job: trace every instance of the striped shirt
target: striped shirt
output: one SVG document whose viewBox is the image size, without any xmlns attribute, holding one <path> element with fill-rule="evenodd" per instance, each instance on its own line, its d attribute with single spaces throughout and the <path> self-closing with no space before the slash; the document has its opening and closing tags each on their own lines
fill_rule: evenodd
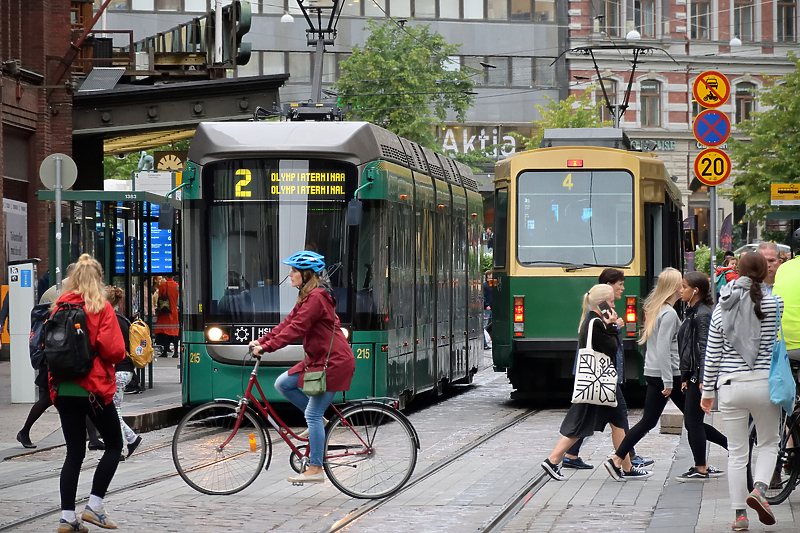
<svg viewBox="0 0 800 533">
<path fill-rule="evenodd" d="M 741 356 L 737 353 L 724 336 L 722 322 L 721 309 L 718 304 L 713 312 L 710 324 L 706 349 L 705 364 L 703 380 L 703 398 L 714 398 L 714 389 L 729 379 L 745 378 L 745 374 L 752 371 Z M 761 303 L 761 309 L 765 316 L 761 323 L 760 333 L 761 340 L 753 371 L 760 371 L 757 376 L 766 378 L 769 372 L 773 346 L 775 339 L 776 309 L 776 301 L 771 295 L 765 295 Z M 781 309 L 783 309 L 783 300 L 777 295 L 776 297 Z"/>
</svg>

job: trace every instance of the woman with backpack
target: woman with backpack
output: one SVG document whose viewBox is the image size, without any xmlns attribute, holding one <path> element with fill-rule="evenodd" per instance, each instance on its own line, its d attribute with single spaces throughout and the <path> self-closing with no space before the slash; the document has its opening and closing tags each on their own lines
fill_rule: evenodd
<svg viewBox="0 0 800 533">
<path fill-rule="evenodd" d="M 128 452 L 120 454 L 120 461 L 124 461 L 128 457 L 130 457 L 141 443 L 142 439 L 127 424 L 122 417 L 121 406 L 125 389 L 132 379 L 135 371 L 134 363 L 126 352 L 125 360 L 115 365 L 116 390 L 113 399 L 119 420 L 123 438 L 127 444 Z M 109 303 L 115 311 L 116 318 L 123 338 L 125 347 L 129 349 L 130 345 L 130 321 L 117 310 L 124 296 L 124 291 L 117 287 L 107 287 L 106 296 Z"/>
<path fill-rule="evenodd" d="M 714 427 L 704 425 L 704 414 L 700 406 L 704 361 L 709 327 L 713 306 L 713 301 L 709 293 L 710 285 L 708 277 L 699 271 L 685 273 L 681 286 L 681 299 L 689 305 L 685 310 L 685 317 L 678 332 L 679 369 L 681 373 L 681 390 L 684 394 L 684 422 L 695 465 L 675 479 L 679 482 L 706 482 L 711 477 L 719 477 L 724 473 L 706 462 L 706 440 L 711 441 L 727 449 L 727 438 Z"/>
<path fill-rule="evenodd" d="M 83 342 L 87 337 L 93 357 L 86 375 L 72 379 L 59 379 L 56 371 L 59 367 L 48 352 L 50 396 L 59 414 L 67 450 L 60 481 L 62 514 L 57 533 L 87 533 L 88 529 L 81 521 L 86 521 L 106 529 L 116 529 L 116 525 L 105 512 L 103 499 L 118 466 L 122 448 L 122 435 L 113 399 L 116 389 L 114 365 L 123 361 L 126 354 L 125 344 L 113 309 L 107 301 L 101 265 L 88 254 L 82 254 L 64 285 L 63 292 L 54 304 L 49 323 L 58 324 L 57 315 L 68 312 L 61 304 L 72 304 L 86 314 L 81 319 L 85 324 L 75 323 L 75 335 L 66 337 Z M 106 449 L 95 470 L 89 500 L 80 518 L 76 517 L 75 504 L 79 475 L 86 452 L 85 437 L 87 416 L 91 419 L 104 439 Z M 74 354 L 85 353 L 86 347 L 72 345 L 66 350 Z M 45 341 L 46 352 L 48 348 L 47 336 L 50 330 L 46 328 Z"/>
<path fill-rule="evenodd" d="M 305 355 L 304 360 L 298 363 L 277 378 L 275 385 L 277 391 L 305 413 L 309 433 L 297 435 L 309 439 L 309 468 L 303 473 L 287 478 L 291 483 L 324 483 L 323 454 L 325 434 L 323 414 L 332 400 L 336 392 L 349 390 L 355 367 L 354 354 L 343 333 L 336 312 L 336 302 L 329 284 L 319 275 L 325 267 L 323 255 L 309 251 L 300 251 L 282 262 L 291 267 L 290 277 L 292 286 L 300 290 L 297 303 L 286 319 L 262 337 L 250 343 L 254 348 L 254 354 L 274 352 L 302 338 Z M 326 392 L 310 397 L 303 393 L 304 378 L 309 371 L 322 371 L 326 372 Z"/>
</svg>

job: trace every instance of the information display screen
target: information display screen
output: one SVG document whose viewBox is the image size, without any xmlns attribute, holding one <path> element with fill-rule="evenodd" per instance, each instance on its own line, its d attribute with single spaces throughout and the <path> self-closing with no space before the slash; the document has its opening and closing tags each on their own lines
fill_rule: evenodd
<svg viewBox="0 0 800 533">
<path fill-rule="evenodd" d="M 354 165 L 337 161 L 323 160 L 295 160 L 256 159 L 225 161 L 208 165 L 212 174 L 213 202 L 243 201 L 346 201 L 348 186 L 355 183 L 357 171 Z"/>
<path fill-rule="evenodd" d="M 173 267 L 172 230 L 158 229 L 158 222 L 149 222 L 151 239 L 150 262 L 144 265 L 144 273 L 173 273 Z M 115 254 L 115 266 L 117 274 L 125 273 L 125 256 L 124 235 L 120 228 L 116 233 Z M 130 252 L 131 262 L 136 273 L 143 270 L 137 267 L 138 254 L 136 250 L 136 240 L 132 239 Z M 145 250 L 145 258 L 147 258 L 147 232 L 143 236 Z"/>
</svg>

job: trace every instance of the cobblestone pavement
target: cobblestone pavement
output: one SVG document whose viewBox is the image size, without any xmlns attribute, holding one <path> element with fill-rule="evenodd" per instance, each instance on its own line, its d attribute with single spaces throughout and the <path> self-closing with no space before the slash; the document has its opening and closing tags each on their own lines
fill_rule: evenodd
<svg viewBox="0 0 800 533">
<path fill-rule="evenodd" d="M 171 531 L 299 532 L 324 530 L 366 502 L 344 496 L 329 483 L 296 487 L 284 481 L 292 472 L 288 464 L 288 446 L 274 437 L 272 465 L 252 485 L 237 495 L 214 497 L 195 492 L 176 475 L 169 444 L 175 427 L 146 433 L 141 453 L 120 464 L 105 505 L 122 530 Z M 568 471 L 566 482 L 549 481 L 505 527 L 506 532 L 638 532 L 695 531 L 705 533 L 730 531 L 731 513 L 727 499 L 727 477 L 704 484 L 676 484 L 672 478 L 689 467 L 690 457 L 684 436 L 659 434 L 655 429 L 636 447 L 639 454 L 656 459 L 655 475 L 645 482 L 612 482 L 600 463 L 612 451 L 609 431 L 595 436 L 585 442 L 581 456 L 597 467 L 590 471 Z M 566 409 L 543 410 L 515 425 L 346 528 L 347 532 L 478 532 L 530 480 L 542 473 L 539 464 L 559 439 L 558 429 Z M 528 410 L 525 404 L 509 401 L 510 387 L 504 374 L 486 368 L 477 375 L 474 384 L 458 389 L 438 401 L 413 408 L 408 414 L 419 433 L 422 447 L 414 477 L 496 426 Z M 0 532 L 11 522 L 52 508 L 53 513 L 13 528 L 20 532 L 53 532 L 59 517 L 58 477 L 65 451 L 61 447 L 0 462 Z M 754 520 L 753 531 L 798 531 L 792 519 L 798 497 L 794 494 L 788 503 L 775 507 L 779 525 L 766 529 Z M 80 498 L 88 497 L 92 468 L 101 452 L 88 452 L 78 492 Z M 725 469 L 724 451 L 711 449 L 711 463 Z M 112 492 L 159 475 L 173 476 L 120 492 Z M 641 414 L 638 410 L 631 411 L 631 423 Z"/>
</svg>

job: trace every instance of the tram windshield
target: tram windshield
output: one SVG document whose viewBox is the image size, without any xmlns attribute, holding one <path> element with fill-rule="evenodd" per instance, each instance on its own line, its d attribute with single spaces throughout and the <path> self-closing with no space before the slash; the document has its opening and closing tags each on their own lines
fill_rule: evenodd
<svg viewBox="0 0 800 533">
<path fill-rule="evenodd" d="M 633 258 L 633 176 L 626 171 L 612 170 L 579 170 L 575 171 L 524 171 L 518 176 L 517 239 L 517 254 L 519 263 L 528 266 L 546 266 L 550 264 L 598 265 L 621 266 L 629 264 Z"/>
<path fill-rule="evenodd" d="M 281 261 L 302 249 L 316 251 L 324 256 L 327 267 L 324 273 L 329 279 L 338 303 L 337 312 L 346 315 L 349 277 L 346 272 L 346 193 L 352 194 L 352 187 L 357 175 L 356 166 L 345 163 L 323 160 L 280 160 L 253 159 L 227 161 L 209 164 L 204 170 L 204 195 L 208 200 L 208 248 L 209 282 L 208 299 L 209 319 L 228 323 L 277 323 L 290 312 L 296 303 L 298 292 L 288 277 L 291 269 Z"/>
</svg>

